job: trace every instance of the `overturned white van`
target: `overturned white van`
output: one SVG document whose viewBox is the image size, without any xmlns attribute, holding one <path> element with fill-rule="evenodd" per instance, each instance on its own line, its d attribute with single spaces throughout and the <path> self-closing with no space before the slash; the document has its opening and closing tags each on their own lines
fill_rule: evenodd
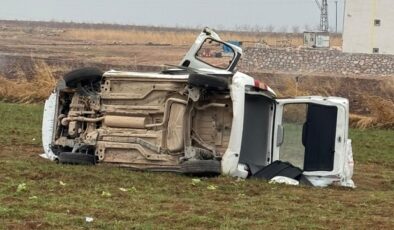
<svg viewBox="0 0 394 230">
<path fill-rule="evenodd" d="M 243 178 L 252 177 L 260 177 L 270 179 L 280 176 L 290 178 L 317 186 L 336 184 L 343 186 L 354 187 L 352 179 L 353 165 L 351 142 L 348 138 L 348 127 L 349 107 L 347 99 L 336 97 L 324 97 L 314 96 L 278 99 L 274 91 L 264 83 L 236 70 L 236 66 L 242 54 L 241 48 L 229 43 L 223 42 L 217 34 L 206 27 L 178 66 L 171 66 L 162 72 L 154 73 L 117 71 L 113 70 L 103 73 L 93 68 L 78 69 L 65 75 L 47 101 L 45 105 L 43 125 L 43 144 L 46 158 L 63 163 L 90 164 L 113 164 L 140 170 L 169 171 L 191 174 L 224 174 Z"/>
</svg>

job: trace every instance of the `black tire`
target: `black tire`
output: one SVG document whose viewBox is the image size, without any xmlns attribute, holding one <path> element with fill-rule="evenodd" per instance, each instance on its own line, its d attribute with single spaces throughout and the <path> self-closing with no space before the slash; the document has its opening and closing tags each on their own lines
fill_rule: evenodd
<svg viewBox="0 0 394 230">
<path fill-rule="evenodd" d="M 103 73 L 102 71 L 96 68 L 90 67 L 84 67 L 86 68 L 82 68 L 71 71 L 64 75 L 63 80 L 64 80 L 67 87 L 76 88 L 78 85 L 78 83 L 84 84 L 88 84 L 97 82 L 101 80 Z"/>
<path fill-rule="evenodd" d="M 181 164 L 180 163 L 181 171 L 182 173 L 190 175 L 205 176 L 216 176 L 221 174 L 221 164 L 219 161 L 215 160 L 188 160 L 190 161 L 186 161 Z"/>
<path fill-rule="evenodd" d="M 192 73 L 191 75 L 190 73 L 188 80 L 188 84 L 192 86 L 200 87 L 212 90 L 228 90 L 228 81 L 226 77 L 203 74 Z"/>
<path fill-rule="evenodd" d="M 95 157 L 94 155 L 78 153 L 66 152 L 62 152 L 58 155 L 58 159 L 59 163 L 66 164 L 74 164 L 91 165 L 95 164 Z"/>
</svg>

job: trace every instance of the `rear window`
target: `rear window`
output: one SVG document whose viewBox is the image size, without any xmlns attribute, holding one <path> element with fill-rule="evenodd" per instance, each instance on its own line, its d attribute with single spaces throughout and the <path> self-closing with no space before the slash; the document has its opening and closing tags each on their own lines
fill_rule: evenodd
<svg viewBox="0 0 394 230">
<path fill-rule="evenodd" d="M 311 103 L 309 104 L 288 104 L 284 106 L 282 121 L 283 131 L 284 135 L 283 142 L 280 148 L 279 159 L 290 163 L 306 171 L 332 171 L 334 162 L 337 119 L 337 107 Z"/>
<path fill-rule="evenodd" d="M 288 104 L 284 106 L 282 122 L 283 127 L 284 131 L 284 140 L 280 148 L 280 153 L 279 157 L 281 161 L 289 162 L 298 167 L 303 169 L 304 163 L 305 147 L 302 143 L 302 138 L 303 126 L 306 121 L 307 111 L 307 104 Z"/>
</svg>

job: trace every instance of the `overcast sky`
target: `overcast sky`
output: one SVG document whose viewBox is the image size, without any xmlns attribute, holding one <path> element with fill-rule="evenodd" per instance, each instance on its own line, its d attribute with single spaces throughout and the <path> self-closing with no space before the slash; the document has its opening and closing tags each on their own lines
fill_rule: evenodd
<svg viewBox="0 0 394 230">
<path fill-rule="evenodd" d="M 290 29 L 294 24 L 303 28 L 306 24 L 313 28 L 320 23 L 320 13 L 314 0 L 0 0 L 0 19 L 39 20 L 46 20 L 84 22 L 110 23 L 165 26 L 205 26 L 231 28 L 241 25 L 248 25 L 252 27 L 256 25 L 265 26 L 272 25 L 277 29 L 286 26 Z M 329 5 L 330 27 L 335 28 L 335 0 L 328 0 Z M 338 29 L 342 29 L 343 9 L 343 0 L 338 0 Z"/>
</svg>

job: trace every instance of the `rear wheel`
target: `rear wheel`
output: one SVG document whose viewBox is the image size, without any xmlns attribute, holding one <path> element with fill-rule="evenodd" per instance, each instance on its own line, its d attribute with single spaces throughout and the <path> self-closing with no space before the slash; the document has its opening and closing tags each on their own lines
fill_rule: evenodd
<svg viewBox="0 0 394 230">
<path fill-rule="evenodd" d="M 82 68 L 74 70 L 66 74 L 63 78 L 64 81 L 67 87 L 76 88 L 79 84 L 82 85 L 86 85 L 86 84 L 90 85 L 98 82 L 102 79 L 103 72 L 97 68 L 89 67 L 84 67 L 86 68 Z"/>
<path fill-rule="evenodd" d="M 181 165 L 180 164 L 182 173 L 191 175 L 206 176 L 216 176 L 221 174 L 221 164 L 219 161 L 215 160 L 190 160 L 185 162 L 184 161 Z"/>
<path fill-rule="evenodd" d="M 59 163 L 66 164 L 74 164 L 91 165 L 95 164 L 95 156 L 93 155 L 81 153 L 63 152 L 62 152 L 58 155 L 58 159 Z"/>
</svg>

